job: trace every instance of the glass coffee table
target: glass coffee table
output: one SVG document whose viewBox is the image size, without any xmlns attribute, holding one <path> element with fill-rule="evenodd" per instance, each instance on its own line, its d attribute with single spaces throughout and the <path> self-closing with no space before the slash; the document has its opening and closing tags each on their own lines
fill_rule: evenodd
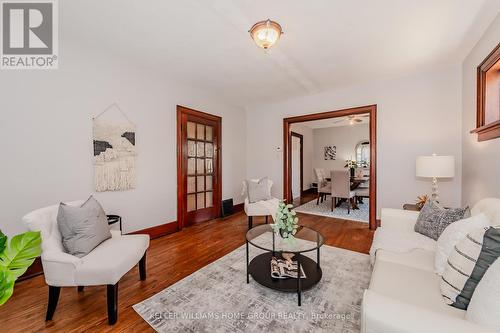
<svg viewBox="0 0 500 333">
<path fill-rule="evenodd" d="M 287 292 L 297 292 L 298 298 L 298 305 L 301 306 L 301 295 L 302 291 L 309 289 L 319 282 L 322 276 L 322 271 L 320 265 L 320 248 L 324 243 L 324 238 L 320 233 L 308 227 L 300 226 L 295 236 L 295 240 L 291 242 L 283 239 L 279 234 L 274 232 L 271 226 L 266 224 L 257 226 L 249 230 L 246 234 L 246 245 L 247 283 L 250 282 L 249 276 L 251 275 L 253 279 L 263 286 L 276 290 Z M 298 271 L 304 270 L 305 278 L 298 278 L 299 274 L 293 278 L 280 279 L 271 277 L 271 257 L 282 258 L 284 253 L 286 258 L 293 254 L 293 261 L 297 262 Z M 258 255 L 250 261 L 249 244 L 266 252 Z M 304 255 L 303 253 L 316 251 L 316 261 Z"/>
</svg>

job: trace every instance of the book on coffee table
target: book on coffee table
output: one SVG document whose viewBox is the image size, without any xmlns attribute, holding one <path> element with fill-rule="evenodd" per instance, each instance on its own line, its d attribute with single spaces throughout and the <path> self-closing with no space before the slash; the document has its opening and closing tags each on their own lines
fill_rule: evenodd
<svg viewBox="0 0 500 333">
<path fill-rule="evenodd" d="M 271 265 L 271 276 L 278 279 L 297 278 L 298 266 L 297 261 L 286 260 L 274 257 L 273 256 L 270 263 Z M 301 266 L 301 271 L 300 278 L 306 278 L 305 272 Z"/>
</svg>

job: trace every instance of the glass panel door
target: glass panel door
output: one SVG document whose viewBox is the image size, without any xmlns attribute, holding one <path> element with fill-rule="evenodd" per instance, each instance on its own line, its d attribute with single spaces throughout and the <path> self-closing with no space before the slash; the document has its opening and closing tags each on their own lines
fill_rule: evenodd
<svg viewBox="0 0 500 333">
<path fill-rule="evenodd" d="M 213 207 L 214 156 L 216 143 L 214 141 L 214 127 L 192 121 L 188 121 L 187 125 L 188 133 L 188 189 L 187 189 L 189 205 L 188 206 L 191 210 L 195 210 Z M 196 160 L 196 167 L 193 166 Z M 191 196 L 188 194 L 196 194 Z"/>
</svg>

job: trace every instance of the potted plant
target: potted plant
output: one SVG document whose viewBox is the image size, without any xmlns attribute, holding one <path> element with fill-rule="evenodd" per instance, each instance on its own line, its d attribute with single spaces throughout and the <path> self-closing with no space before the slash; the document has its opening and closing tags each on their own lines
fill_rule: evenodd
<svg viewBox="0 0 500 333">
<path fill-rule="evenodd" d="M 298 225 L 298 217 L 296 216 L 296 212 L 292 209 L 294 205 L 286 204 L 282 201 L 280 201 L 277 213 L 276 214 L 276 219 L 275 223 L 271 225 L 274 231 L 278 233 L 282 238 L 290 241 L 294 239 L 294 235 L 297 233 Z"/>
<path fill-rule="evenodd" d="M 2 305 L 12 296 L 15 282 L 21 275 L 25 273 L 28 268 L 41 253 L 41 239 L 40 232 L 28 232 L 14 236 L 9 243 L 7 236 L 0 231 L 0 306 Z"/>
<path fill-rule="evenodd" d="M 353 177 L 354 177 L 355 169 L 357 166 L 357 162 L 354 160 L 349 159 L 347 160 L 346 161 L 345 168 L 349 168 L 350 172 L 350 176 Z"/>
</svg>

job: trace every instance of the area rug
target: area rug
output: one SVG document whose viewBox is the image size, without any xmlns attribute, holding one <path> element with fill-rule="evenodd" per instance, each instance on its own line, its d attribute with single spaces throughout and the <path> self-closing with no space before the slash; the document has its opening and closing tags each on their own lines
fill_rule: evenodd
<svg viewBox="0 0 500 333">
<path fill-rule="evenodd" d="M 262 286 L 250 277 L 250 284 L 246 283 L 245 245 L 239 248 L 144 301 L 133 306 L 136 312 L 158 332 L 338 332 L 347 333 L 360 332 L 360 311 L 363 292 L 368 286 L 371 275 L 369 256 L 363 254 L 324 245 L 321 249 L 321 262 L 323 277 L 317 285 L 302 294 L 302 306 L 297 306 L 297 294 L 275 291 Z M 250 258 L 263 252 L 250 246 Z M 306 254 L 315 260 L 315 254 Z"/>
<path fill-rule="evenodd" d="M 339 207 L 335 207 L 333 211 L 331 211 L 331 199 L 329 196 L 327 199 L 319 203 L 319 205 L 316 204 L 317 200 L 315 199 L 295 208 L 296 213 L 297 212 L 321 216 L 351 220 L 355 221 L 369 223 L 369 200 L 365 199 L 362 204 L 360 202 L 358 205 L 359 209 L 351 209 L 349 213 L 347 207 L 347 202 L 343 202 Z"/>
</svg>

